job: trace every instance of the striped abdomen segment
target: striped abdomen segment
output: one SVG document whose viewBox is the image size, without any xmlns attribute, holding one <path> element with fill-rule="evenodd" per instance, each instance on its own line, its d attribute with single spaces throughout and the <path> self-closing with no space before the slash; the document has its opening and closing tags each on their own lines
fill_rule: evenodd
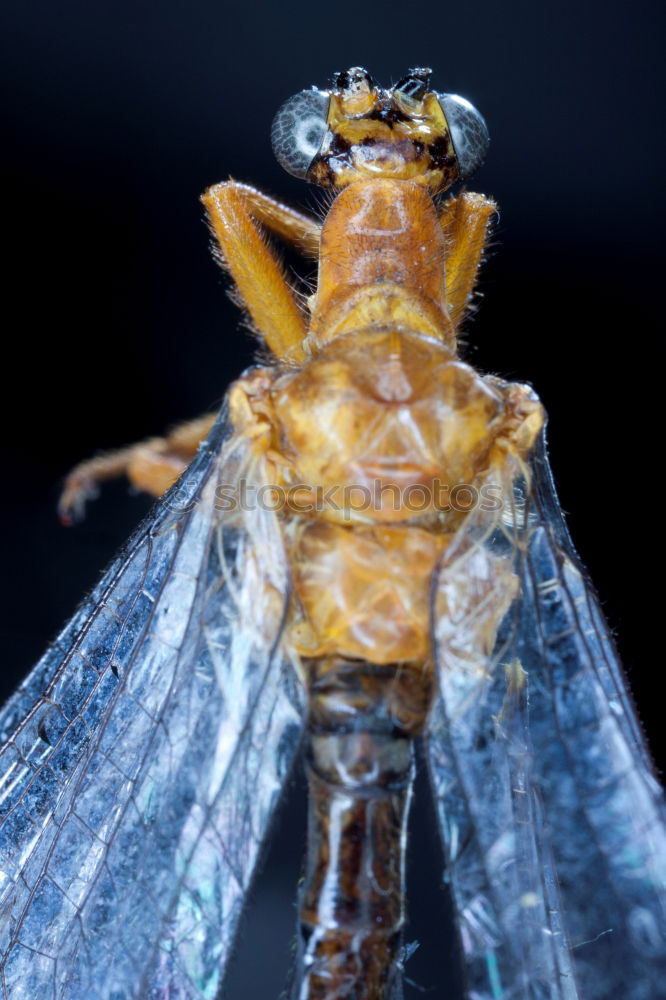
<svg viewBox="0 0 666 1000">
<path fill-rule="evenodd" d="M 404 913 L 404 874 L 406 826 L 412 779 L 413 738 L 422 727 L 430 703 L 431 689 L 430 671 L 414 665 L 375 665 L 360 661 L 328 659 L 308 663 L 310 704 L 307 754 L 310 799 L 307 862 L 300 909 L 302 943 L 300 1000 L 381 1000 L 389 996 L 397 972 Z"/>
</svg>

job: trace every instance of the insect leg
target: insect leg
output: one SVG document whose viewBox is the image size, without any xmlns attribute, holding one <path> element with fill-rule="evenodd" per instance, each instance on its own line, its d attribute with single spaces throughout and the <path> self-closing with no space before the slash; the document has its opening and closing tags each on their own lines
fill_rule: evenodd
<svg viewBox="0 0 666 1000">
<path fill-rule="evenodd" d="M 464 193 L 445 202 L 439 213 L 440 223 L 447 239 L 446 266 L 446 296 L 454 329 L 459 326 L 470 304 L 482 255 L 487 242 L 491 217 L 498 211 L 495 202 L 483 195 L 469 192 Z"/>
<path fill-rule="evenodd" d="M 249 185 L 234 181 L 228 181 L 225 186 L 232 186 L 244 199 L 253 218 L 273 233 L 289 243 L 305 255 L 316 259 L 319 254 L 321 232 L 322 226 L 316 219 L 280 202 Z"/>
<path fill-rule="evenodd" d="M 315 220 L 268 197 L 250 186 L 231 181 L 211 187 L 203 198 L 227 268 L 233 277 L 251 316 L 269 348 L 280 357 L 288 353 L 296 360 L 302 356 L 302 341 L 306 331 L 305 319 L 275 257 L 265 243 L 256 223 L 263 225 L 307 254 L 317 255 L 321 228 Z M 64 524 L 69 524 L 81 518 L 87 500 L 95 497 L 99 483 L 125 475 L 136 488 L 159 497 L 184 470 L 212 425 L 215 416 L 210 414 L 179 426 L 164 437 L 150 439 L 81 463 L 68 474 L 59 504 L 59 515 Z"/>
<path fill-rule="evenodd" d="M 59 501 L 58 510 L 61 521 L 68 525 L 82 518 L 86 501 L 95 497 L 100 483 L 124 476 L 138 489 L 157 497 L 163 494 L 185 469 L 195 454 L 199 444 L 207 435 L 215 420 L 215 414 L 206 414 L 198 418 L 179 425 L 164 437 L 151 438 L 127 447 L 94 457 L 77 465 L 68 475 Z"/>
<path fill-rule="evenodd" d="M 289 211 L 275 202 L 269 210 L 270 199 L 255 192 L 249 197 L 245 186 L 229 181 L 213 186 L 202 197 L 215 236 L 221 249 L 223 266 L 228 270 L 258 332 L 275 356 L 303 360 L 302 344 L 307 332 L 306 318 L 289 286 L 279 262 L 265 240 L 257 224 L 263 222 L 282 235 L 289 234 L 295 242 L 307 229 L 306 217 Z"/>
</svg>

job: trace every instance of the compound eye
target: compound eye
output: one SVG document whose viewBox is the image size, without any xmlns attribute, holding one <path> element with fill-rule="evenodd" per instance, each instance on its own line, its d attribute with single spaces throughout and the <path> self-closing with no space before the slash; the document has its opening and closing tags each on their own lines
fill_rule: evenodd
<svg viewBox="0 0 666 1000">
<path fill-rule="evenodd" d="M 274 153 L 281 166 L 289 173 L 304 180 L 314 158 L 318 153 L 327 130 L 327 120 L 329 101 L 329 94 L 313 88 L 302 91 L 288 99 L 279 109 L 273 121 L 271 131 L 271 142 Z"/>
<path fill-rule="evenodd" d="M 470 102 L 458 95 L 446 94 L 436 94 L 449 127 L 451 138 L 458 163 L 460 179 L 466 179 L 480 166 L 485 156 L 489 143 L 489 136 L 486 124 L 482 116 Z"/>
</svg>

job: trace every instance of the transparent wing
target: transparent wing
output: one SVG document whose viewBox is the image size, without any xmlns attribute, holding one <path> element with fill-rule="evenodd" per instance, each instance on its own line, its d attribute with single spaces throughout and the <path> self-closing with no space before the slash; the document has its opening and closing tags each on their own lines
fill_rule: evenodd
<svg viewBox="0 0 666 1000">
<path fill-rule="evenodd" d="M 662 793 L 656 781 L 613 646 L 594 593 L 582 570 L 563 522 L 542 440 L 533 460 L 527 503 L 519 485 L 501 523 L 479 518 L 477 533 L 442 570 L 436 599 L 435 638 L 440 692 L 427 741 L 430 771 L 459 922 L 470 996 L 477 1000 L 520 998 L 648 1000 L 661 994 L 666 976 L 666 824 Z M 496 642 L 491 652 L 490 640 L 499 622 Z"/>
<path fill-rule="evenodd" d="M 242 440 L 232 440 L 224 411 L 194 463 L 139 529 L 0 716 L 4 745 L 0 753 L 0 996 L 16 1000 L 119 1000 L 123 998 L 212 998 L 216 994 L 260 846 L 300 737 L 300 693 L 288 666 L 280 658 L 278 642 L 289 584 L 278 524 L 266 511 L 218 510 L 242 476 L 261 476 Z"/>
</svg>

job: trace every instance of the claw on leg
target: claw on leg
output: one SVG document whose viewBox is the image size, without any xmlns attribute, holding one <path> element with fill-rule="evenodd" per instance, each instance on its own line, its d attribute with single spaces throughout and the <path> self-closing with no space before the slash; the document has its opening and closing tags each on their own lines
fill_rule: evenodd
<svg viewBox="0 0 666 1000">
<path fill-rule="evenodd" d="M 125 476 L 135 488 L 156 497 L 161 496 L 183 472 L 195 454 L 200 443 L 207 435 L 215 419 L 215 414 L 207 414 L 199 418 L 179 425 L 165 437 L 148 439 L 128 447 L 97 456 L 78 465 L 67 475 L 58 506 L 59 518 L 64 525 L 69 526 L 83 519 L 86 503 L 98 496 L 100 483 Z"/>
</svg>

